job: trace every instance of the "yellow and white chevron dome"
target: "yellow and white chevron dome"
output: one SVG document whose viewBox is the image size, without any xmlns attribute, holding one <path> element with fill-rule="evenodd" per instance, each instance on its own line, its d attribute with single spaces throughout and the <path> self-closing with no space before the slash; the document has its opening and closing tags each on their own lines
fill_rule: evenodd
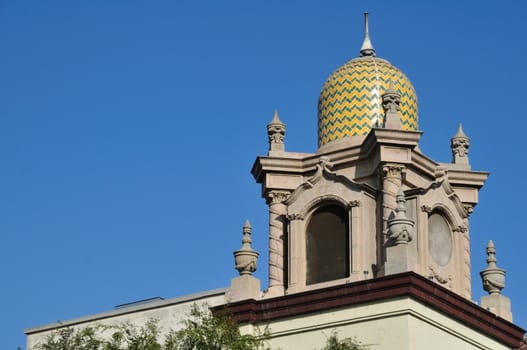
<svg viewBox="0 0 527 350">
<path fill-rule="evenodd" d="M 404 130 L 418 130 L 418 122 L 417 97 L 410 80 L 399 70 L 387 61 L 376 57 L 359 57 L 348 62 L 336 70 L 326 81 L 320 94 L 318 108 L 318 141 L 319 147 L 330 142 L 350 136 L 367 135 L 372 128 L 383 125 L 383 114 L 381 96 L 392 82 L 393 88 L 401 94 L 400 115 Z"/>
</svg>

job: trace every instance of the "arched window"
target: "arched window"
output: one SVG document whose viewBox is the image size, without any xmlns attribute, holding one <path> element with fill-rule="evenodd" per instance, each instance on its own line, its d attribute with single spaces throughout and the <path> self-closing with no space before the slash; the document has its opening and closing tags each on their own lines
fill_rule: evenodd
<svg viewBox="0 0 527 350">
<path fill-rule="evenodd" d="M 316 210 L 311 217 L 307 226 L 306 233 L 306 256 L 307 260 L 306 283 L 308 285 L 348 277 L 350 269 L 349 228 L 348 212 L 342 207 L 335 204 L 330 204 L 322 207 Z"/>
</svg>

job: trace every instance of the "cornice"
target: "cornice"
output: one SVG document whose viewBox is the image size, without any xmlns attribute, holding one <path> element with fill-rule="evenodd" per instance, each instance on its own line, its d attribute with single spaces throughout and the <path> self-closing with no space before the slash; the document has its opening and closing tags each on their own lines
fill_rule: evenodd
<svg viewBox="0 0 527 350">
<path fill-rule="evenodd" d="M 427 306 L 512 348 L 518 348 L 521 344 L 525 330 L 505 320 L 451 291 L 413 272 L 408 272 L 399 274 L 363 281 L 268 299 L 260 300 L 249 300 L 218 306 L 212 309 L 216 312 L 227 311 L 238 322 L 258 323 L 287 318 L 365 303 L 378 302 L 404 297 L 411 298 Z"/>
<path fill-rule="evenodd" d="M 454 186 L 472 186 L 478 188 L 478 189 L 482 187 L 490 174 L 489 172 L 475 171 L 452 170 L 448 170 L 448 176 L 450 184 Z"/>
</svg>

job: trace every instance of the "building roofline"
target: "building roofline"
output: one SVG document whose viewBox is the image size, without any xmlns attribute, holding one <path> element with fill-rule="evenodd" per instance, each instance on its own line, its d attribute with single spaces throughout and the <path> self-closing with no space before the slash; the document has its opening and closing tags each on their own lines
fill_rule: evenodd
<svg viewBox="0 0 527 350">
<path fill-rule="evenodd" d="M 63 327 L 73 326 L 84 323 L 97 321 L 109 318 L 147 310 L 155 309 L 173 305 L 186 303 L 210 297 L 224 295 L 228 290 L 228 288 L 219 288 L 221 289 L 216 289 L 163 300 L 157 300 L 147 303 L 142 303 L 135 305 L 131 302 L 129 306 L 124 307 L 120 307 L 113 310 L 63 321 L 59 321 L 35 327 L 28 328 L 23 331 L 27 335 L 47 331 Z"/>
<path fill-rule="evenodd" d="M 231 315 L 239 322 L 259 323 L 289 317 L 365 303 L 409 297 L 471 328 L 515 349 L 521 346 L 525 330 L 449 290 L 413 272 L 404 273 L 342 285 L 262 300 L 247 300 L 214 307 L 213 310 L 218 312 L 225 311 Z"/>
</svg>

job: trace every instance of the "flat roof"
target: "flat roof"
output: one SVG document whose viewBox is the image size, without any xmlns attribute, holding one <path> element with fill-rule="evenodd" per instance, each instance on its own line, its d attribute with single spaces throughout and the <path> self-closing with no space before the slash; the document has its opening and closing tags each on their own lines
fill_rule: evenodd
<svg viewBox="0 0 527 350">
<path fill-rule="evenodd" d="M 200 292 L 188 295 L 163 300 L 159 299 L 155 299 L 147 303 L 139 303 L 136 305 L 129 303 L 127 307 L 117 308 L 113 310 L 63 321 L 59 321 L 35 327 L 25 329 L 24 332 L 27 335 L 52 330 L 57 328 L 75 325 L 83 323 L 91 322 L 113 317 L 137 312 L 190 302 L 191 301 L 202 299 L 210 297 L 224 295 L 228 290 L 228 288 L 221 288 L 212 290 Z"/>
</svg>

